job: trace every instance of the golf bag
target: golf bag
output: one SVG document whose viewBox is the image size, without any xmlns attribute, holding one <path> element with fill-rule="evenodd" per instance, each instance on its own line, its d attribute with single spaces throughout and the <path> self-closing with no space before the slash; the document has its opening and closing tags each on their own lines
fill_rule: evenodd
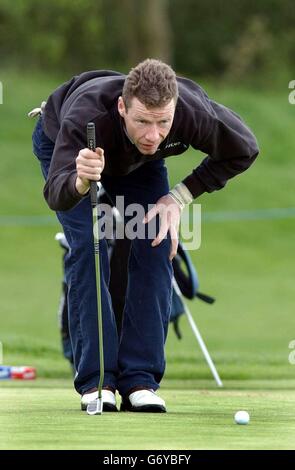
<svg viewBox="0 0 295 470">
<path fill-rule="evenodd" d="M 174 279 L 177 284 L 179 291 L 173 288 L 172 297 L 172 304 L 170 320 L 173 324 L 174 330 L 178 338 L 181 339 L 181 333 L 179 327 L 179 317 L 185 313 L 185 307 L 182 297 L 179 292 L 185 297 L 189 299 L 198 298 L 210 304 L 214 303 L 215 299 L 199 292 L 199 283 L 197 273 L 188 254 L 180 242 L 178 246 L 177 256 L 173 259 Z M 110 283 L 109 287 L 117 326 L 118 334 L 120 334 L 124 309 L 128 275 L 128 261 L 131 242 L 128 238 L 120 239 L 111 238 L 113 239 L 107 240 L 110 263 Z M 64 357 L 73 365 L 73 356 L 69 333 L 67 298 L 67 286 L 64 278 L 62 284 L 62 290 L 58 313 L 59 323 Z M 63 233 L 58 233 L 55 238 L 63 249 L 63 260 L 67 256 L 69 249 L 67 241 Z M 100 203 L 111 203 L 108 197 L 104 191 L 100 199 Z M 116 209 L 113 208 L 113 215 L 115 224 L 120 222 Z"/>
</svg>

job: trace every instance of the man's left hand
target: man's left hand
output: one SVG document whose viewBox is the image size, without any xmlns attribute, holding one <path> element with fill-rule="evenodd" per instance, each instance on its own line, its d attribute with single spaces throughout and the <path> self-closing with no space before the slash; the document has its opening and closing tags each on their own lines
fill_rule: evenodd
<svg viewBox="0 0 295 470">
<path fill-rule="evenodd" d="M 178 234 L 180 222 L 181 214 L 181 210 L 179 206 L 171 196 L 168 194 L 159 199 L 156 203 L 154 207 L 147 213 L 143 221 L 145 223 L 150 222 L 158 213 L 160 218 L 160 229 L 157 237 L 153 240 L 152 245 L 154 247 L 158 246 L 167 235 L 168 231 L 170 232 L 171 240 L 171 249 L 169 258 L 171 262 L 177 253 L 178 243 Z"/>
</svg>

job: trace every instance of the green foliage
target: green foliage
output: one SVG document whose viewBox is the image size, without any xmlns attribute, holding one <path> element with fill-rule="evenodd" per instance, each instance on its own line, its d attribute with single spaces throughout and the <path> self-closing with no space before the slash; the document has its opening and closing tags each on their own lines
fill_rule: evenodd
<svg viewBox="0 0 295 470">
<path fill-rule="evenodd" d="M 24 0 L 2 0 L 0 4 L 0 47 L 1 63 L 13 63 L 23 68 L 41 68 L 49 72 L 54 70 L 73 74 L 85 69 L 110 68 L 126 71 L 138 61 L 148 56 L 155 56 L 171 62 L 180 73 L 196 76 L 224 78 L 232 82 L 273 80 L 277 76 L 290 76 L 295 73 L 294 61 L 295 45 L 295 10 L 292 0 L 230 0 L 226 2 L 218 0 Z"/>
<path fill-rule="evenodd" d="M 13 3 L 6 0 L 0 4 L 0 20 L 1 28 L 0 39 L 1 55 L 7 60 L 16 62 L 25 67 L 32 65 L 40 67 L 46 70 L 52 70 L 57 68 L 61 70 L 98 67 L 103 64 L 103 52 L 101 12 L 102 1 L 82 0 L 50 0 L 17 0 Z"/>
<path fill-rule="evenodd" d="M 254 16 L 249 19 L 249 23 L 239 37 L 237 43 L 229 46 L 225 49 L 224 56 L 227 62 L 226 77 L 229 81 L 239 82 L 246 76 L 258 76 L 272 66 L 272 37 L 268 30 L 266 20 L 263 18 L 258 16 Z"/>
<path fill-rule="evenodd" d="M 170 15 L 174 40 L 174 57 L 177 68 L 185 74 L 192 74 L 196 76 L 211 76 L 219 79 L 225 77 L 233 82 L 262 80 L 266 79 L 270 81 L 283 72 L 294 73 L 295 32 L 294 28 L 295 16 L 293 0 L 262 0 L 258 2 L 254 0 L 230 0 L 226 2 L 219 0 L 201 0 L 197 2 L 193 0 L 170 0 Z"/>
</svg>

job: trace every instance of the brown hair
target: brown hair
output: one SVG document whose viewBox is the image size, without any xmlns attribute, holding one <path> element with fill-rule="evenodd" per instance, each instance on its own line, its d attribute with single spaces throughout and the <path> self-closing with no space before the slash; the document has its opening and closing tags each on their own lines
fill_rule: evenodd
<svg viewBox="0 0 295 470">
<path fill-rule="evenodd" d="M 122 97 L 127 110 L 133 97 L 135 97 L 148 108 L 157 107 L 162 107 L 169 103 L 173 98 L 176 104 L 178 93 L 178 86 L 175 73 L 170 66 L 156 59 L 147 59 L 136 66 L 137 67 L 131 69 L 125 80 L 123 88 Z"/>
</svg>

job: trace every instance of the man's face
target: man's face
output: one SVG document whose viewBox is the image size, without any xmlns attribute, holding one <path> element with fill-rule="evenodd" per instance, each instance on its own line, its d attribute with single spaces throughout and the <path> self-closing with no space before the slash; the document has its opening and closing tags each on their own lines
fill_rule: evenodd
<svg viewBox="0 0 295 470">
<path fill-rule="evenodd" d="M 132 98 L 129 108 L 126 110 L 122 97 L 120 97 L 118 103 L 118 110 L 120 114 L 124 119 L 127 133 L 130 139 L 141 153 L 144 155 L 153 155 L 157 150 L 162 141 L 166 138 L 172 126 L 175 110 L 175 102 L 172 98 L 171 102 L 163 107 L 158 108 L 146 108 L 136 97 Z"/>
</svg>

